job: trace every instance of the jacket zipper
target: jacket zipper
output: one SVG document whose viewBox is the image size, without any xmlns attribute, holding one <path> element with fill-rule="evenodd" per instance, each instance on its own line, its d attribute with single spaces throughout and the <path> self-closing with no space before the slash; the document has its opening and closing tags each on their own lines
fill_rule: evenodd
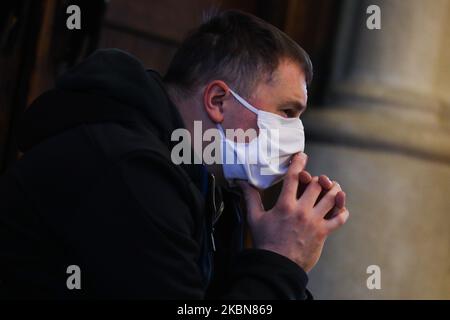
<svg viewBox="0 0 450 320">
<path fill-rule="evenodd" d="M 211 175 L 212 179 L 212 198 L 214 213 L 214 218 L 212 222 L 211 237 L 212 246 L 214 253 L 216 250 L 214 235 L 215 228 L 214 227 L 217 222 L 222 214 L 224 210 L 224 203 L 222 200 L 219 207 L 217 210 L 216 201 L 216 184 L 215 177 L 212 173 Z"/>
</svg>

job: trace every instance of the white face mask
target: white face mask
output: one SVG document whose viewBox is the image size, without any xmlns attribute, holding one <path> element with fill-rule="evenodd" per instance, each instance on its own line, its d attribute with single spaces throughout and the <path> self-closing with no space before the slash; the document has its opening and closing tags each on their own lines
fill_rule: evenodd
<svg viewBox="0 0 450 320">
<path fill-rule="evenodd" d="M 248 143 L 236 142 L 226 139 L 224 130 L 219 123 L 217 126 L 221 133 L 222 143 L 222 150 L 223 170 L 225 178 L 231 183 L 235 180 L 245 180 L 254 186 L 260 189 L 265 189 L 278 182 L 284 177 L 288 169 L 291 156 L 296 153 L 303 152 L 305 143 L 303 124 L 299 118 L 285 118 L 273 113 L 260 110 L 250 104 L 236 93 L 230 89 L 230 91 L 237 100 L 245 107 L 257 115 L 257 123 L 259 130 L 259 135 Z"/>
</svg>

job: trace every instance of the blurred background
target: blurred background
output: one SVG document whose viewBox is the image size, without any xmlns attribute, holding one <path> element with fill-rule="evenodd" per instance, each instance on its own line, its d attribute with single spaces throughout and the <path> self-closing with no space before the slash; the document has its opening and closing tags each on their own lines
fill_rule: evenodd
<svg viewBox="0 0 450 320">
<path fill-rule="evenodd" d="M 172 56 L 188 31 L 201 23 L 202 17 L 217 10 L 238 9 L 257 15 L 286 32 L 310 54 L 315 68 L 315 76 L 310 92 L 309 108 L 304 117 L 306 133 L 306 152 L 309 156 L 308 170 L 314 174 L 325 173 L 339 182 L 347 194 L 351 218 L 344 227 L 328 239 L 321 259 L 310 275 L 309 287 L 317 299 L 450 299 L 450 0 L 265 0 L 216 0 L 109 0 L 70 1 L 62 0 L 7 0 L 2 2 L 0 13 L 0 174 L 18 159 L 18 152 L 14 137 L 14 130 L 21 113 L 32 100 L 52 86 L 56 77 L 98 48 L 116 47 L 130 52 L 142 60 L 145 66 L 164 73 Z M 366 27 L 367 7 L 374 4 L 381 8 L 381 30 L 370 30 Z M 66 8 L 74 3 L 81 8 L 81 30 L 68 30 Z M 370 265 L 379 265 L 381 272 L 381 289 L 370 290 L 366 284 Z M 275 190 L 267 193 L 267 203 L 273 202 Z"/>
</svg>

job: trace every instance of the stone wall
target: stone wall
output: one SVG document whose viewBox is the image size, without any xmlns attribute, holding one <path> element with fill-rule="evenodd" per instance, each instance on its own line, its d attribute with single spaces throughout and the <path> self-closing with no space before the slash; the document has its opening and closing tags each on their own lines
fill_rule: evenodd
<svg viewBox="0 0 450 320">
<path fill-rule="evenodd" d="M 326 106 L 318 108 L 311 105 L 305 117 L 307 140 L 306 152 L 310 155 L 309 170 L 315 174 L 326 173 L 340 182 L 347 193 L 351 217 L 344 227 L 328 239 L 322 258 L 310 275 L 310 286 L 316 298 L 335 299 L 343 298 L 360 299 L 411 299 L 450 298 L 450 32 L 450 0 L 420 1 L 380 0 L 376 1 L 349 0 L 344 3 L 335 55 L 334 69 L 327 93 Z M 367 30 L 366 25 L 366 7 L 376 3 L 381 9 L 382 30 Z M 369 290 L 366 285 L 368 265 L 378 265 L 381 269 L 381 290 Z"/>
</svg>

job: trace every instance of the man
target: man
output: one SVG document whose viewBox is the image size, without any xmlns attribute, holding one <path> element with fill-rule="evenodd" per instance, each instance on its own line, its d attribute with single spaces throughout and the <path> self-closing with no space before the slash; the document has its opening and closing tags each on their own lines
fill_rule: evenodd
<svg viewBox="0 0 450 320">
<path fill-rule="evenodd" d="M 202 25 L 188 37 L 176 54 L 163 80 L 154 72 L 145 70 L 137 59 L 119 50 L 100 50 L 58 80 L 55 88 L 42 95 L 25 112 L 18 138 L 24 157 L 2 177 L 0 185 L 0 295 L 4 298 L 111 298 L 198 299 L 202 298 L 263 299 L 302 299 L 311 297 L 306 289 L 307 274 L 318 261 L 326 237 L 346 221 L 345 195 L 338 184 L 325 177 L 312 177 L 305 171 L 306 155 L 302 153 L 303 135 L 300 117 L 307 106 L 307 84 L 312 78 L 312 67 L 307 54 L 281 31 L 251 15 L 231 11 L 220 14 Z M 200 121 L 204 130 L 219 127 L 223 133 L 228 129 L 258 129 L 258 141 L 263 139 L 263 125 L 276 126 L 281 133 L 278 147 L 288 155 L 275 164 L 212 164 L 174 163 L 170 153 L 177 142 L 171 138 L 175 130 L 185 128 L 194 136 L 194 121 Z M 283 187 L 276 206 L 267 211 L 263 209 L 258 189 L 266 188 L 284 177 Z M 253 248 L 243 249 L 243 221 L 246 216 L 253 239 Z M 222 151 L 228 148 L 237 155 L 236 145 L 222 136 Z M 248 214 L 242 214 L 240 203 L 242 191 Z M 255 170 L 263 167 L 274 174 L 262 175 Z M 239 144 L 243 149 L 252 143 Z"/>
</svg>

